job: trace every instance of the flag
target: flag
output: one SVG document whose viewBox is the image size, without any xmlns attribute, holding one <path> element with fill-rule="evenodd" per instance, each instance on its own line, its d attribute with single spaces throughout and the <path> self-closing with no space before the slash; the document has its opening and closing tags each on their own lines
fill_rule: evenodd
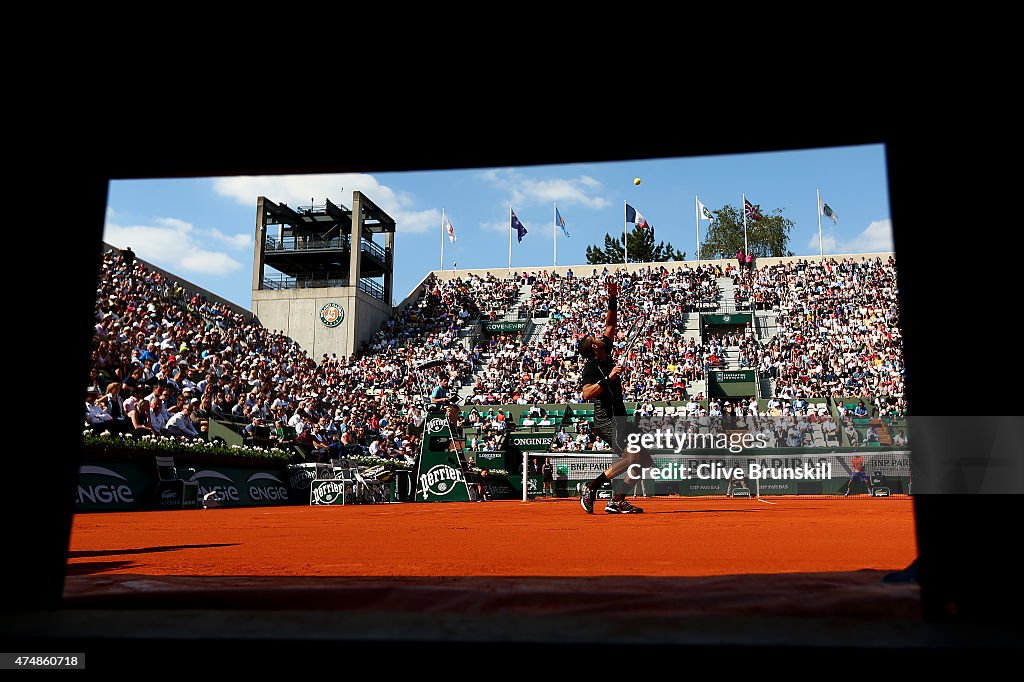
<svg viewBox="0 0 1024 682">
<path fill-rule="evenodd" d="M 642 215 L 631 206 L 626 203 L 626 222 L 633 223 L 640 228 L 650 228 L 649 223 L 644 219 Z"/>
<path fill-rule="evenodd" d="M 519 220 L 514 211 L 510 210 L 511 216 L 511 228 L 517 231 L 518 239 L 519 243 L 527 233 L 527 229 L 522 224 Z"/>
<path fill-rule="evenodd" d="M 562 230 L 566 237 L 570 237 L 571 236 L 566 227 L 566 224 L 556 206 L 555 213 L 557 226 L 560 226 Z"/>
<path fill-rule="evenodd" d="M 819 194 L 819 208 L 822 215 L 832 220 L 833 224 L 837 224 L 838 217 L 831 207 L 826 203 L 824 201 Z"/>
<path fill-rule="evenodd" d="M 745 210 L 747 218 L 753 221 L 760 221 L 762 217 L 748 200 L 744 199 L 745 206 Z"/>
<path fill-rule="evenodd" d="M 451 242 L 454 243 L 456 242 L 456 236 L 454 232 L 454 228 L 446 216 L 445 219 L 445 229 Z"/>
<path fill-rule="evenodd" d="M 697 200 L 698 212 L 700 216 L 700 219 L 705 219 L 712 223 L 715 219 L 715 216 L 708 210 L 698 198 Z"/>
</svg>

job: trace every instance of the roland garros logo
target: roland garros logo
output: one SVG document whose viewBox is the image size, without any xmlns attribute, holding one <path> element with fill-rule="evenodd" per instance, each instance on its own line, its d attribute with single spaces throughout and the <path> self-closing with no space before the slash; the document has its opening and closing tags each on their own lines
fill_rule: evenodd
<svg viewBox="0 0 1024 682">
<path fill-rule="evenodd" d="M 325 305 L 321 308 L 320 314 L 320 318 L 323 324 L 329 328 L 334 328 L 340 325 L 344 318 L 344 310 L 337 304 L 332 302 Z"/>
<path fill-rule="evenodd" d="M 420 483 L 426 498 L 431 494 L 439 496 L 444 496 L 451 492 L 456 484 L 464 481 L 463 475 L 461 471 L 446 464 L 438 464 L 433 467 L 426 473 L 420 475 Z"/>
</svg>

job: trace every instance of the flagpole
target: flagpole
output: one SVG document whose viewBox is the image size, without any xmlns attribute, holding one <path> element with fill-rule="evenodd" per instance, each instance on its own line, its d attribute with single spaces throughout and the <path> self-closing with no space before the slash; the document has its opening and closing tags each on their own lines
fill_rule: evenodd
<svg viewBox="0 0 1024 682">
<path fill-rule="evenodd" d="M 511 234 L 512 224 L 512 220 L 513 210 L 510 204 L 509 227 L 509 240 L 508 263 L 508 268 L 511 273 L 512 247 L 512 241 Z"/>
<path fill-rule="evenodd" d="M 628 262 L 628 256 L 627 233 L 627 211 L 626 209 L 627 203 L 624 199 L 624 228 L 623 232 L 624 236 L 624 267 Z"/>
<path fill-rule="evenodd" d="M 699 223 L 700 217 L 699 204 L 699 200 L 697 195 L 695 195 L 695 214 L 696 218 L 695 222 L 696 230 L 696 253 L 698 264 L 699 265 L 700 256 L 699 245 Z"/>
<path fill-rule="evenodd" d="M 817 213 L 819 236 L 819 254 L 823 259 L 823 246 L 822 242 L 821 217 L 822 208 L 820 194 L 820 189 L 816 188 L 817 198 Z"/>
<path fill-rule="evenodd" d="M 748 249 L 747 234 L 747 215 L 745 193 L 743 195 L 743 204 L 742 209 L 743 213 L 744 235 L 744 254 L 746 254 Z"/>
<path fill-rule="evenodd" d="M 553 202 L 553 227 L 554 247 L 553 264 L 556 268 L 557 264 L 557 217 L 556 219 L 557 211 L 557 202 Z"/>
<path fill-rule="evenodd" d="M 440 270 L 443 271 L 444 269 L 444 251 L 445 229 L 445 210 L 443 207 L 442 210 L 441 233 Z"/>
</svg>

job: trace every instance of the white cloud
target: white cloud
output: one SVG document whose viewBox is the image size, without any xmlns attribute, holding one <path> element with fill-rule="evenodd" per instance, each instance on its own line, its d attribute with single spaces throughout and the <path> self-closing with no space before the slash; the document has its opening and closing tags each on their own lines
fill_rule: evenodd
<svg viewBox="0 0 1024 682">
<path fill-rule="evenodd" d="M 891 219 L 871 222 L 868 227 L 855 236 L 849 239 L 838 239 L 839 227 L 823 230 L 822 243 L 825 254 L 868 253 L 894 251 L 892 232 Z M 807 246 L 814 252 L 818 252 L 818 236 L 815 231 Z"/>
<path fill-rule="evenodd" d="M 872 222 L 861 234 L 855 242 L 858 247 L 858 252 L 862 250 L 866 252 L 891 251 L 894 247 L 891 220 L 885 220 Z"/>
<path fill-rule="evenodd" d="M 237 237 L 224 235 L 217 230 L 207 233 L 197 230 L 191 223 L 175 218 L 160 218 L 153 221 L 154 225 L 121 225 L 108 221 L 105 226 L 103 240 L 119 248 L 130 246 L 139 257 L 173 273 L 197 272 L 218 275 L 223 275 L 242 269 L 243 265 L 226 253 L 208 248 L 206 242 L 211 239 L 233 242 Z"/>
<path fill-rule="evenodd" d="M 241 264 L 223 252 L 214 252 L 201 250 L 181 257 L 181 266 L 188 270 L 212 274 L 235 271 L 241 268 Z"/>
<path fill-rule="evenodd" d="M 155 222 L 161 226 L 175 231 L 188 232 L 192 232 L 195 228 L 191 223 L 175 218 L 158 218 Z"/>
<path fill-rule="evenodd" d="M 225 234 L 216 228 L 211 231 L 211 236 L 235 249 L 251 249 L 253 242 L 252 235 L 244 233 L 231 235 Z"/>
<path fill-rule="evenodd" d="M 419 211 L 402 212 L 402 221 L 397 223 L 396 228 L 397 232 L 426 232 L 432 229 L 440 230 L 441 220 L 441 211 L 433 208 Z"/>
<path fill-rule="evenodd" d="M 359 190 L 395 219 L 399 232 L 424 232 L 440 224 L 440 211 L 436 209 L 416 209 L 414 196 L 406 192 L 397 192 L 390 187 L 382 184 L 371 175 L 360 173 L 336 173 L 269 176 L 236 176 L 215 179 L 213 187 L 218 194 L 233 199 L 244 206 L 255 207 L 258 196 L 264 196 L 276 203 L 285 203 L 294 208 L 299 205 L 322 204 L 327 197 L 333 202 L 350 208 L 352 191 Z"/>
<path fill-rule="evenodd" d="M 576 204 L 593 209 L 599 209 L 609 207 L 612 203 L 598 194 L 602 187 L 601 183 L 589 176 L 582 176 L 575 178 L 567 178 L 533 179 L 517 169 L 489 170 L 481 174 L 481 178 L 498 188 L 508 192 L 510 201 L 515 205 L 532 205 L 559 202 L 570 205 Z"/>
</svg>

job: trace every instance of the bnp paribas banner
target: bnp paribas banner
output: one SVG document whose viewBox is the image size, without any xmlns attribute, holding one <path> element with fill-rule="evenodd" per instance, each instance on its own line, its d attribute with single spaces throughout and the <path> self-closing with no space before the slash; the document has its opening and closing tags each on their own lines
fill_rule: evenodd
<svg viewBox="0 0 1024 682">
<path fill-rule="evenodd" d="M 457 453 L 449 449 L 452 440 L 447 418 L 442 416 L 433 416 L 426 421 L 421 452 L 416 471 L 415 502 L 436 502 L 471 501 L 460 458 Z"/>
</svg>

